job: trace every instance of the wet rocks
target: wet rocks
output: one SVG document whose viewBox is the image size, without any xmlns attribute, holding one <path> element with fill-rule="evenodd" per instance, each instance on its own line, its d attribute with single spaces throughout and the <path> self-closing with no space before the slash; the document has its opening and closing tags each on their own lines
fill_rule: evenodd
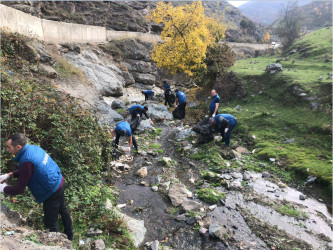
<svg viewBox="0 0 333 250">
<path fill-rule="evenodd" d="M 214 223 L 210 224 L 209 229 L 209 235 L 214 238 L 217 238 L 221 240 L 224 240 L 224 236 L 228 234 L 226 229 L 220 224 L 216 222 L 212 222 Z"/>
<path fill-rule="evenodd" d="M 263 172 L 262 175 L 263 178 L 267 178 L 271 176 L 269 173 L 265 172 Z"/>
<path fill-rule="evenodd" d="M 168 195 L 171 200 L 171 201 L 174 206 L 178 206 L 182 204 L 186 199 L 187 201 L 187 192 L 188 192 L 185 186 L 186 185 L 184 185 L 180 183 L 175 183 L 169 190 L 169 191 Z"/>
<path fill-rule="evenodd" d="M 97 239 L 99 240 L 94 241 L 92 245 L 92 248 L 90 249 L 95 250 L 105 250 L 105 244 L 103 240 L 101 239 Z"/>
<path fill-rule="evenodd" d="M 112 102 L 111 107 L 113 109 L 118 109 L 122 108 L 123 109 L 125 108 L 125 104 L 120 100 L 118 99 L 116 99 Z"/>
<path fill-rule="evenodd" d="M 143 177 L 147 176 L 147 168 L 145 167 L 140 168 L 137 172 L 137 174 L 138 176 L 143 178 Z"/>
<path fill-rule="evenodd" d="M 102 234 L 103 232 L 103 231 L 98 229 L 90 228 L 87 233 L 86 232 L 87 237 L 97 236 Z"/>
<path fill-rule="evenodd" d="M 181 203 L 181 207 L 186 211 L 200 211 L 203 206 L 202 205 L 202 204 L 196 201 L 187 199 L 185 200 Z"/>
</svg>

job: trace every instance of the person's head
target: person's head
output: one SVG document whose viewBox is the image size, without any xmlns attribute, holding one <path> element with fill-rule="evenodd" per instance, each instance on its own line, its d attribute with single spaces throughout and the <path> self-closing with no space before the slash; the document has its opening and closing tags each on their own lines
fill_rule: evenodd
<svg viewBox="0 0 333 250">
<path fill-rule="evenodd" d="M 147 112 L 148 110 L 148 106 L 144 106 L 144 111 Z"/>
<path fill-rule="evenodd" d="M 212 97 L 216 95 L 216 90 L 214 88 L 211 92 L 211 95 Z"/>
<path fill-rule="evenodd" d="M 178 93 L 180 91 L 177 89 L 176 88 L 175 93 Z"/>
<path fill-rule="evenodd" d="M 120 134 L 121 136 L 125 136 L 126 134 L 126 130 L 120 130 Z"/>
<path fill-rule="evenodd" d="M 6 143 L 7 151 L 14 155 L 15 155 L 26 145 L 28 140 L 26 136 L 24 134 L 20 133 L 16 133 L 16 134 L 11 135 L 8 139 Z"/>
<path fill-rule="evenodd" d="M 142 91 L 142 94 L 144 94 L 144 91 Z"/>
</svg>

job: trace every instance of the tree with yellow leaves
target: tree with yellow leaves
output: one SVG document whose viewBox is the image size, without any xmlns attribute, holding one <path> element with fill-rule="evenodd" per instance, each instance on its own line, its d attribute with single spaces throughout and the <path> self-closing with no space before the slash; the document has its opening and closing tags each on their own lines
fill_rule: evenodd
<svg viewBox="0 0 333 250">
<path fill-rule="evenodd" d="M 172 74 L 179 72 L 184 72 L 190 76 L 192 76 L 199 68 L 205 68 L 204 59 L 206 55 L 207 47 L 222 39 L 226 29 L 217 20 L 204 16 L 204 8 L 200 1 L 186 5 L 174 7 L 171 3 L 166 4 L 163 2 L 159 2 L 154 10 L 147 16 L 147 20 L 156 22 L 158 24 L 163 24 L 164 28 L 161 35 L 163 42 L 155 45 L 152 54 L 152 59 L 157 63 L 158 67 L 169 69 Z"/>
<path fill-rule="evenodd" d="M 265 34 L 263 38 L 263 40 L 266 44 L 267 43 L 270 41 L 270 36 L 269 32 L 265 32 Z"/>
</svg>

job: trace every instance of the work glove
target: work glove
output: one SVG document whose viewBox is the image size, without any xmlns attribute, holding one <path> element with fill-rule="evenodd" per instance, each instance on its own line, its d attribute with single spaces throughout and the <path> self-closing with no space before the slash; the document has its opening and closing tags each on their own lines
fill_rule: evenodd
<svg viewBox="0 0 333 250">
<path fill-rule="evenodd" d="M 6 181 L 9 177 L 9 175 L 7 174 L 3 174 L 5 175 L 1 175 L 0 178 L 0 183 L 2 183 Z"/>
<path fill-rule="evenodd" d="M 228 132 L 228 128 L 225 128 L 224 132 L 227 133 Z"/>
<path fill-rule="evenodd" d="M 5 183 L 1 184 L 0 185 L 0 193 L 4 192 L 4 188 L 8 185 Z"/>
<path fill-rule="evenodd" d="M 126 147 L 125 150 L 125 152 L 130 152 L 130 147 Z"/>
<path fill-rule="evenodd" d="M 138 117 L 141 117 L 139 116 L 141 115 L 137 114 Z"/>
<path fill-rule="evenodd" d="M 215 116 L 215 114 L 213 114 L 212 117 L 213 119 Z"/>
</svg>

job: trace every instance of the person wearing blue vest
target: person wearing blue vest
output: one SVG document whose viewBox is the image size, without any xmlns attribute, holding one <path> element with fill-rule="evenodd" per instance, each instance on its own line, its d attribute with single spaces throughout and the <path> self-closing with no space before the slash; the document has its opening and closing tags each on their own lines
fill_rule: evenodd
<svg viewBox="0 0 333 250">
<path fill-rule="evenodd" d="M 169 84 L 165 81 L 163 81 L 164 85 L 164 90 L 165 104 L 164 104 L 166 107 L 169 99 L 170 92 L 170 88 Z"/>
<path fill-rule="evenodd" d="M 178 105 L 179 110 L 180 108 L 181 114 L 181 119 L 185 118 L 185 114 L 186 100 L 187 102 L 186 95 L 184 93 L 178 90 L 176 90 L 176 105 Z"/>
<path fill-rule="evenodd" d="M 11 195 L 15 195 L 23 193 L 27 185 L 38 204 L 43 203 L 44 218 L 43 220 L 46 227 L 51 232 L 59 232 L 58 220 L 58 216 L 60 213 L 64 227 L 64 232 L 67 236 L 69 240 L 73 240 L 73 230 L 71 217 L 66 205 L 64 194 L 65 182 L 60 169 L 55 161 L 39 146 L 31 145 L 27 143 L 28 140 L 23 133 L 16 133 L 11 136 L 6 143 L 7 151 L 16 156 L 13 159 L 18 162 L 18 170 L 0 176 L 0 191 Z M 10 177 L 19 178 L 15 186 L 7 186 L 4 182 Z"/>
<path fill-rule="evenodd" d="M 137 105 L 133 105 L 133 106 L 129 108 L 129 111 L 132 117 L 132 119 L 136 118 L 136 116 L 138 116 L 142 117 L 142 114 L 144 114 L 148 120 L 149 118 L 146 112 L 148 111 L 148 107 L 147 106 Z"/>
<path fill-rule="evenodd" d="M 220 97 L 219 96 L 216 92 L 217 91 L 213 89 L 211 92 L 212 99 L 211 100 L 209 107 L 210 115 L 214 118 L 217 114 L 218 116 L 218 110 L 220 101 Z"/>
<path fill-rule="evenodd" d="M 142 94 L 146 95 L 145 96 L 145 101 L 149 100 L 153 100 L 152 99 L 154 95 L 154 92 L 151 90 L 145 90 L 147 91 L 142 91 Z"/>
<path fill-rule="evenodd" d="M 119 142 L 120 136 L 128 136 L 129 138 L 129 148 L 131 148 L 132 144 L 133 144 L 136 151 L 138 151 L 138 148 L 136 140 L 132 134 L 132 131 L 129 123 L 127 122 L 119 122 L 116 127 L 112 132 L 113 137 L 115 137 L 115 148 L 118 148 L 118 144 Z"/>
<path fill-rule="evenodd" d="M 229 114 L 221 114 L 217 115 L 213 118 L 211 118 L 211 123 L 215 125 L 220 133 L 223 139 L 222 138 L 222 142 L 225 142 L 225 145 L 228 146 L 230 145 L 230 141 L 231 133 L 237 124 L 237 119 L 233 116 Z"/>
</svg>

